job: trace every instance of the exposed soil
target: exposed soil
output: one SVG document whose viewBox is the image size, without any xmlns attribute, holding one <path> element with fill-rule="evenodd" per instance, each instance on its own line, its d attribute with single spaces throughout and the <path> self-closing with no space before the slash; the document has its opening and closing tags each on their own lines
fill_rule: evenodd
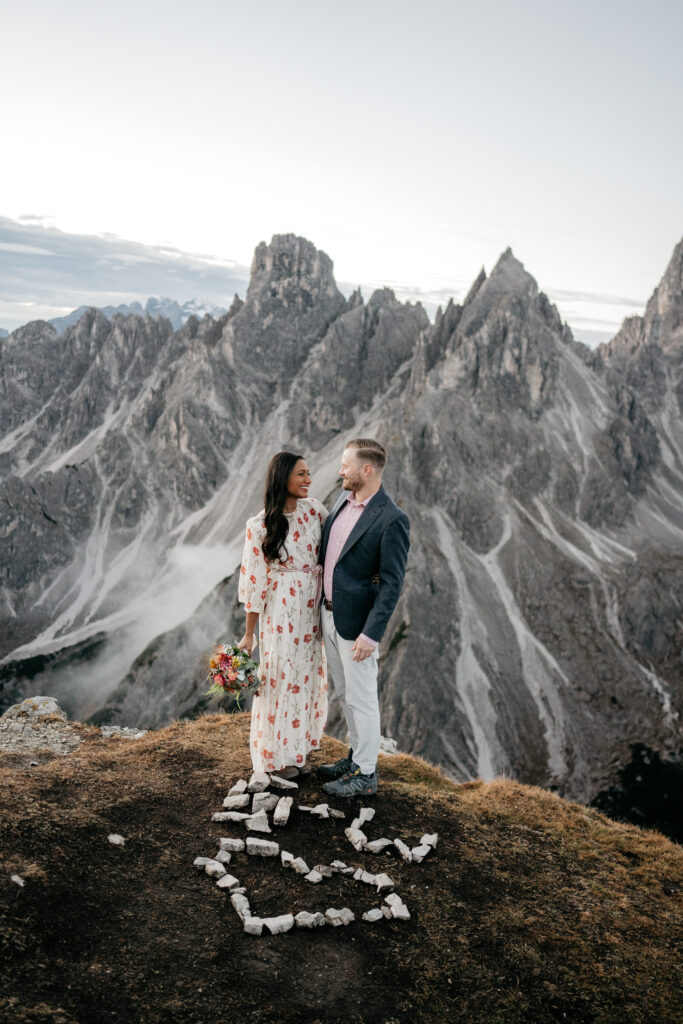
<svg viewBox="0 0 683 1024">
<path fill-rule="evenodd" d="M 380 792 L 376 798 L 334 804 L 347 812 L 346 821 L 318 820 L 293 809 L 290 823 L 271 837 L 311 866 L 336 859 L 390 874 L 411 912 L 411 921 L 362 922 L 361 912 L 382 902 L 369 886 L 337 876 L 314 887 L 273 860 L 235 855 L 228 869 L 246 885 L 254 914 L 262 915 L 350 906 L 357 918 L 349 927 L 300 930 L 259 938 L 246 936 L 225 892 L 191 864 L 197 855 L 214 856 L 221 835 L 244 836 L 242 824 L 211 822 L 231 784 L 250 773 L 247 714 L 205 716 L 193 722 L 179 722 L 137 740 L 103 739 L 94 727 L 71 755 L 0 753 L 0 911 L 0 1018 L 13 1024 L 233 1024 L 237 1022 L 484 1022 L 490 1024 L 568 1021 L 574 1024 L 679 1024 L 683 1019 L 683 850 L 657 833 L 613 822 L 598 812 L 507 780 L 456 786 L 423 761 L 405 756 L 380 758 Z M 369 838 L 400 836 L 413 846 L 424 832 L 439 832 L 438 848 L 421 865 L 406 864 L 395 854 L 356 854 L 342 833 L 362 804 L 376 806 L 376 816 L 366 829 Z M 327 799 L 313 777 L 303 782 L 297 800 L 310 805 Z M 326 737 L 320 760 L 336 759 L 345 748 Z M 112 831 L 126 837 L 123 848 L 107 842 Z M 13 872 L 25 879 L 23 888 L 9 879 Z"/>
</svg>

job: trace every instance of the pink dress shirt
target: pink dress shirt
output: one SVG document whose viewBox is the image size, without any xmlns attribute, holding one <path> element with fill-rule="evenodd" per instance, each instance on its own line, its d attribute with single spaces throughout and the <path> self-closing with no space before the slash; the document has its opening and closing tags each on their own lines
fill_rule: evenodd
<svg viewBox="0 0 683 1024">
<path fill-rule="evenodd" d="M 323 578 L 324 595 L 327 600 L 331 600 L 332 594 L 333 572 L 342 550 L 353 528 L 358 521 L 368 503 L 373 499 L 374 493 L 361 502 L 356 501 L 354 494 L 349 492 L 346 504 L 338 513 L 331 527 L 326 549 Z M 373 646 L 377 647 L 377 642 L 361 633 L 360 637 Z"/>
</svg>

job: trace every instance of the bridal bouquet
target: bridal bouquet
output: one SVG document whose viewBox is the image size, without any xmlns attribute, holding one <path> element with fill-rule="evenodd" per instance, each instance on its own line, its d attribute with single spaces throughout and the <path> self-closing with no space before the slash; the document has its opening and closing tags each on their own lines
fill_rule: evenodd
<svg viewBox="0 0 683 1024">
<path fill-rule="evenodd" d="M 216 645 L 210 661 L 210 670 L 209 675 L 212 685 L 205 695 L 219 698 L 228 695 L 233 696 L 239 709 L 241 696 L 246 693 L 256 693 L 260 685 L 260 680 L 258 676 L 258 666 L 245 652 L 235 645 Z"/>
</svg>

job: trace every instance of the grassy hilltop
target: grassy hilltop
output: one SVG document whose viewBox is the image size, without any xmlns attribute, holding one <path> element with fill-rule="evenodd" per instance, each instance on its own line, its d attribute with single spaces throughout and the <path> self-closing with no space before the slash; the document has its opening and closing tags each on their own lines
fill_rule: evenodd
<svg viewBox="0 0 683 1024">
<path fill-rule="evenodd" d="M 235 855 L 228 869 L 248 887 L 253 913 L 262 915 L 350 906 L 357 918 L 351 925 L 256 938 L 245 935 L 227 894 L 191 864 L 197 855 L 214 856 L 220 835 L 244 836 L 241 823 L 213 823 L 210 818 L 235 780 L 250 775 L 247 714 L 206 716 L 192 722 L 179 722 L 136 741 L 102 738 L 98 728 L 81 726 L 85 742 L 70 755 L 0 754 L 0 1020 L 20 1024 L 233 1024 L 243 1022 L 470 1022 L 500 1024 L 561 1021 L 576 1024 L 679 1024 L 683 1019 L 683 850 L 657 833 L 615 823 L 597 812 L 510 780 L 455 785 L 423 761 L 406 756 L 380 757 L 381 794 L 361 802 L 376 807 L 376 817 L 365 828 L 369 838 L 400 836 L 414 846 L 424 832 L 439 832 L 438 847 L 418 866 L 390 854 L 357 854 L 342 833 L 361 804 L 335 804 L 347 811 L 346 821 L 316 820 L 294 809 L 289 824 L 270 838 L 311 865 L 338 860 L 390 874 L 412 914 L 411 921 L 362 922 L 361 912 L 381 902 L 371 887 L 338 876 L 313 886 L 274 860 Z M 303 782 L 297 798 L 308 805 L 327 800 L 313 777 Z M 320 758 L 329 761 L 345 751 L 341 744 L 326 737 Z M 107 842 L 112 831 L 126 837 L 123 848 Z M 10 879 L 14 872 L 26 881 L 22 888 Z"/>
</svg>

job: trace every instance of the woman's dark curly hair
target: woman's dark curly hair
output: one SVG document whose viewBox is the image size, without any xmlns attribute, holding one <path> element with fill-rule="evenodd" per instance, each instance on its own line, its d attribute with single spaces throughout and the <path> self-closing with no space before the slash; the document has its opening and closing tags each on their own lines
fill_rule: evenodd
<svg viewBox="0 0 683 1024">
<path fill-rule="evenodd" d="M 266 535 L 261 546 L 267 561 L 286 560 L 288 556 L 285 544 L 288 531 L 288 521 L 284 513 L 284 508 L 287 497 L 287 482 L 295 465 L 303 456 L 287 451 L 282 451 L 273 456 L 268 466 L 264 498 Z"/>
</svg>

